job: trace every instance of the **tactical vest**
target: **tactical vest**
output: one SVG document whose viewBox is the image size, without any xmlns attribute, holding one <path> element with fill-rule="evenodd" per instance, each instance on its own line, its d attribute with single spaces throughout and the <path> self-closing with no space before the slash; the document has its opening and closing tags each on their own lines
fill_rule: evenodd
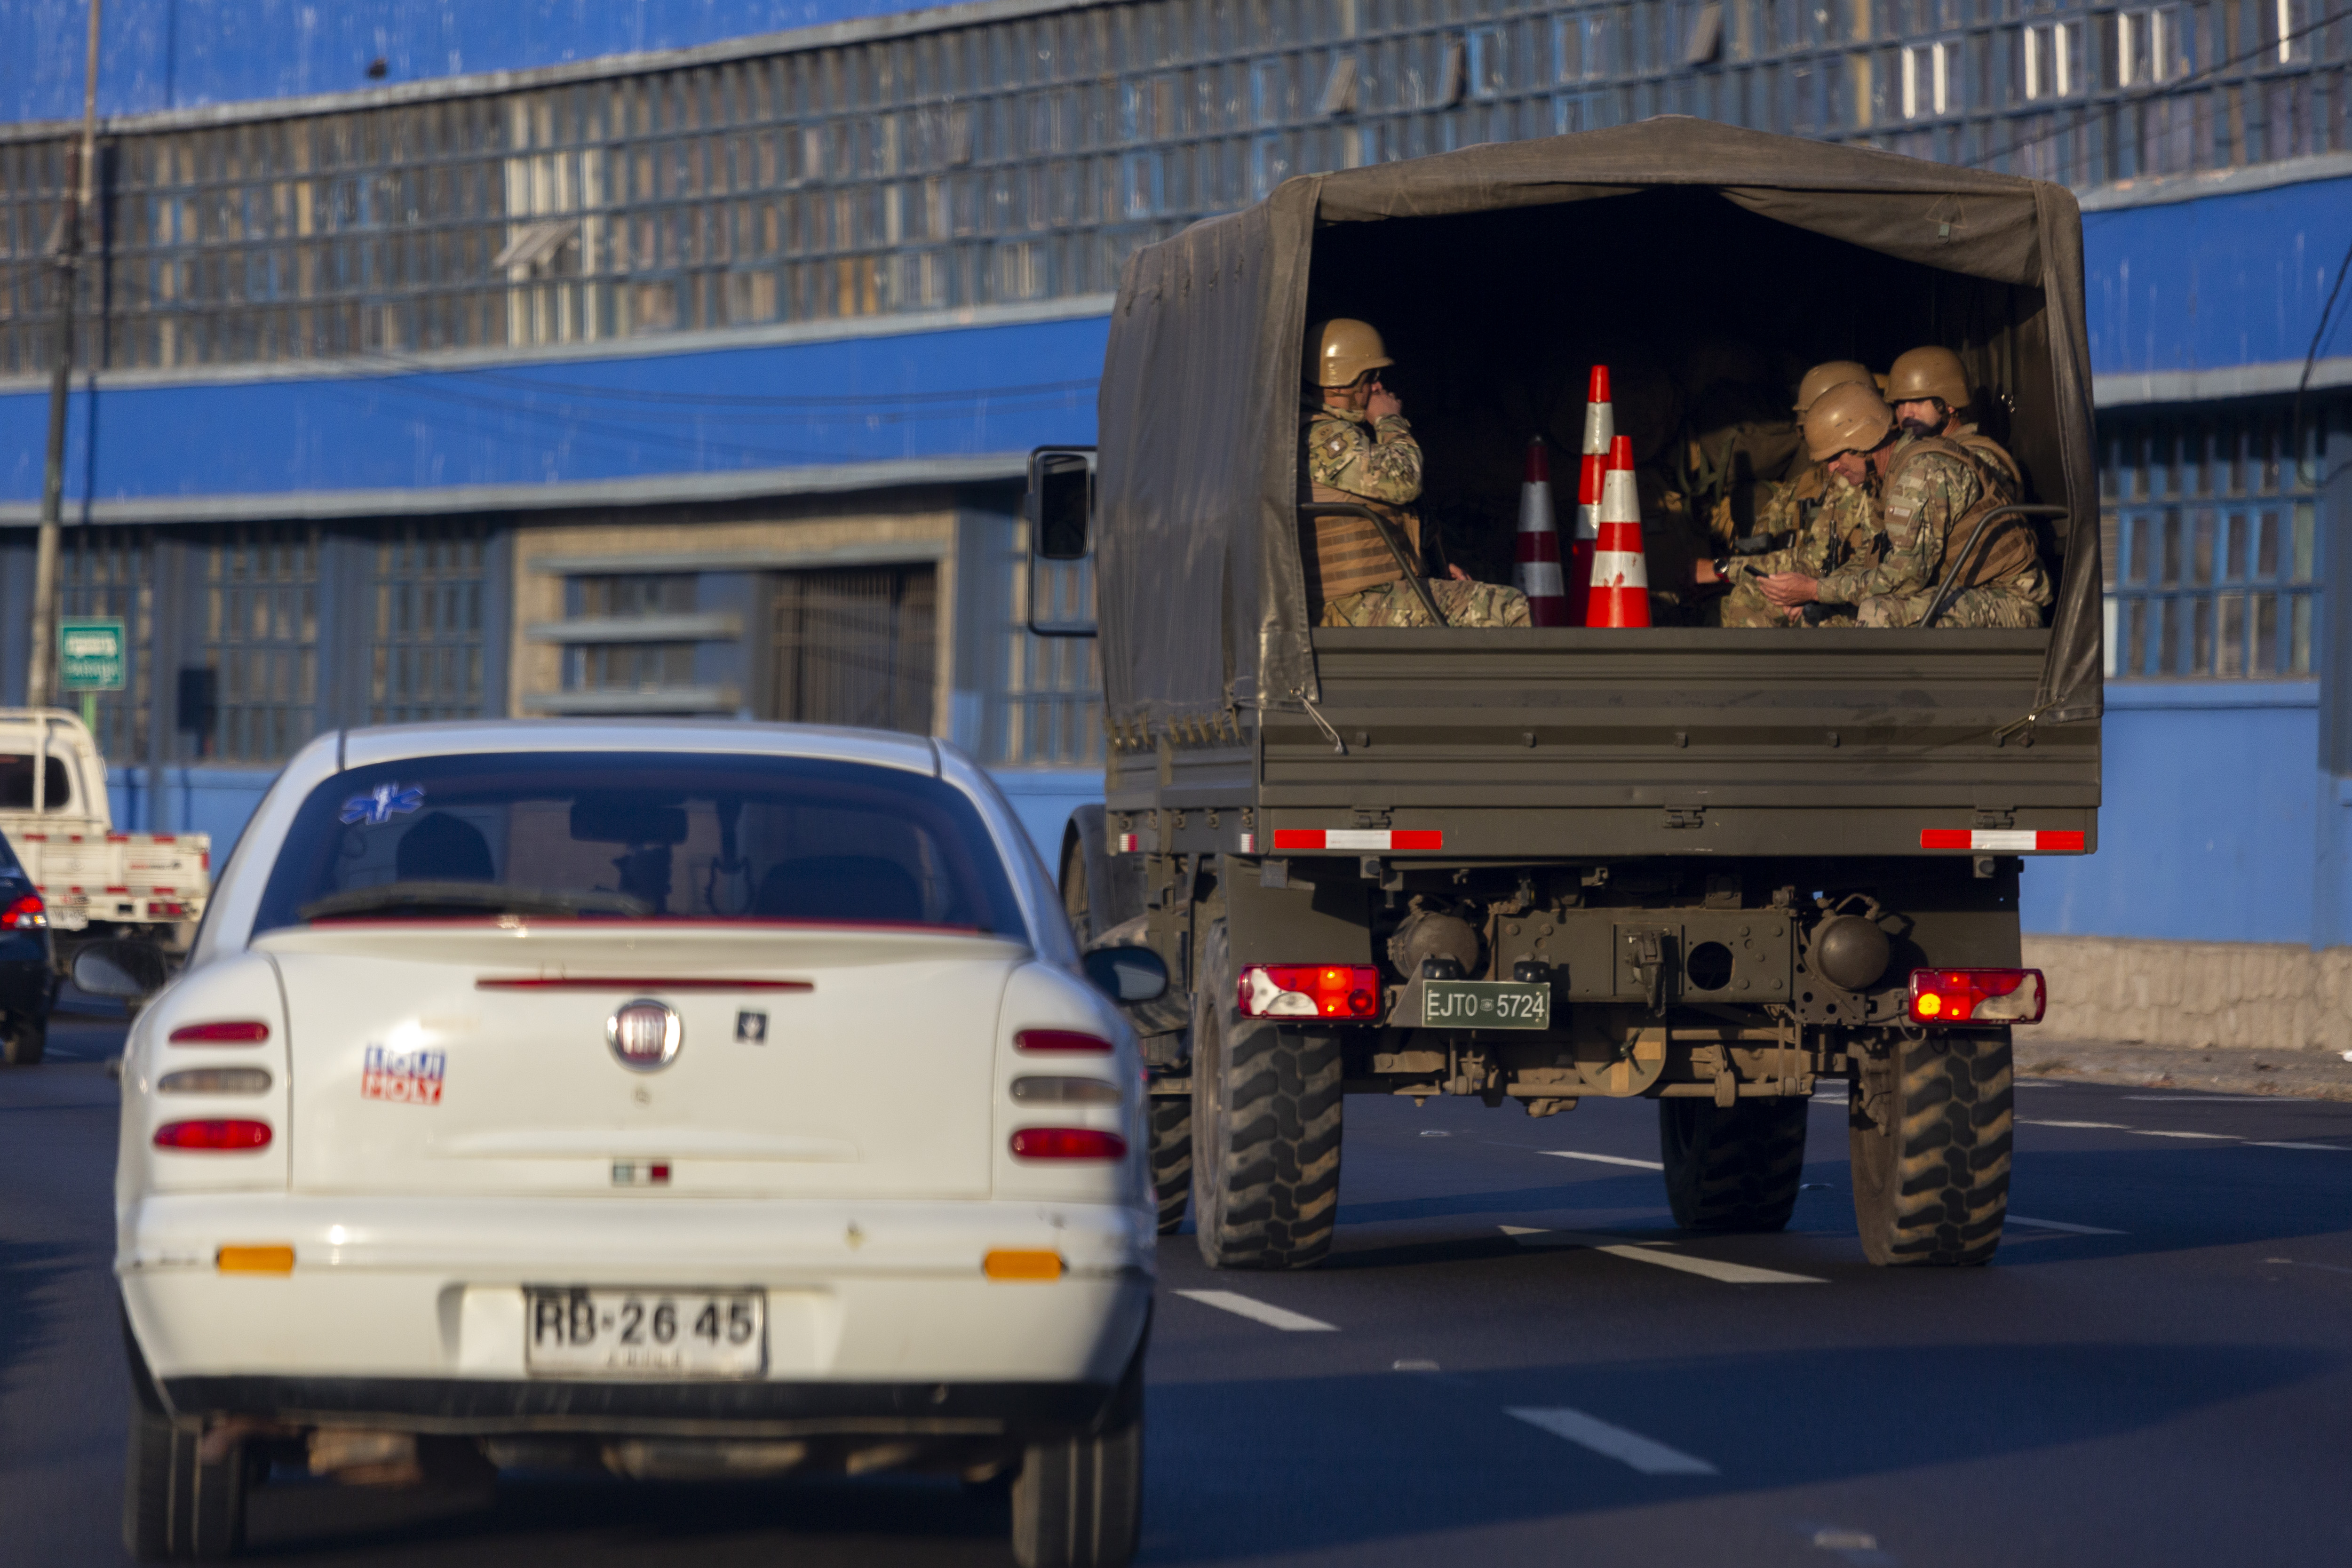
<svg viewBox="0 0 2352 1568">
<path fill-rule="evenodd" d="M 1395 557 L 1372 523 L 1361 516 L 1342 515 L 1300 519 L 1301 554 L 1309 602 L 1326 602 L 1403 579 Z M 1298 499 L 1303 502 L 1358 505 L 1391 521 L 1419 576 L 1428 575 L 1421 557 L 1419 518 L 1411 510 L 1306 480 L 1302 463 Z M 1310 413 L 1302 421 L 1302 430 L 1314 416 Z"/>
<path fill-rule="evenodd" d="M 1938 437 L 1918 437 L 1895 452 L 1883 479 L 1885 491 L 1891 494 L 1906 468 L 1920 456 L 1933 452 L 1960 462 L 1977 477 L 1980 491 L 1979 500 L 1948 527 L 1944 543 L 1946 574 L 1950 573 L 1955 553 L 1968 548 L 1980 521 L 1991 511 L 2014 500 L 2015 492 L 2014 465 L 1998 444 L 1969 428 L 1960 440 Z M 1990 536 L 1979 542 L 1966 575 L 1957 580 L 1962 590 L 2007 583 L 2039 558 L 2039 544 L 2029 521 L 2012 514 L 1992 524 Z M 1937 585 L 1954 581 L 1947 574 Z"/>
</svg>

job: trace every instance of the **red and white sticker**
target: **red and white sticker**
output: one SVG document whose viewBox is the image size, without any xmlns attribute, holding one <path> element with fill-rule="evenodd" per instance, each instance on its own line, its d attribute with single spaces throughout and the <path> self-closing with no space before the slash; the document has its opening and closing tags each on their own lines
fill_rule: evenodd
<svg viewBox="0 0 2352 1568">
<path fill-rule="evenodd" d="M 1139 852 L 1139 836 L 1133 833 L 1116 834 L 1116 853 L 1126 854 Z"/>
<path fill-rule="evenodd" d="M 1444 848 L 1444 836 L 1441 830 L 1356 829 L 1276 829 L 1274 834 L 1275 850 L 1335 850 L 1339 851 L 1436 850 Z"/>
<path fill-rule="evenodd" d="M 1238 837 L 1238 846 L 1237 852 L 1244 855 L 1251 855 L 1258 852 L 1258 836 L 1252 832 L 1243 832 Z"/>
<path fill-rule="evenodd" d="M 420 1051 L 396 1055 L 378 1045 L 366 1047 L 362 1086 L 362 1098 L 413 1104 L 438 1105 L 446 1079 L 446 1051 Z"/>
<path fill-rule="evenodd" d="M 1979 828 L 1976 829 L 1927 829 L 1921 831 L 1921 847 L 1927 849 L 2054 853 L 2084 853 L 2086 835 L 2081 831 L 2056 831 Z"/>
</svg>

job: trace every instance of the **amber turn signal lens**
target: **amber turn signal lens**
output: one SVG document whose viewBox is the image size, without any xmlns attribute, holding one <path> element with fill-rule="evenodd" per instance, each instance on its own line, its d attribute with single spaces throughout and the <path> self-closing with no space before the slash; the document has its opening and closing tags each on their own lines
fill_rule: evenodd
<svg viewBox="0 0 2352 1568">
<path fill-rule="evenodd" d="M 281 1275 L 290 1274 L 294 1265 L 294 1249 L 291 1246 L 272 1245 L 268 1246 L 222 1246 L 216 1253 L 216 1267 L 220 1272 Z"/>
<path fill-rule="evenodd" d="M 989 1279 L 1011 1281 L 1051 1281 L 1058 1279 L 1065 1269 L 1059 1255 L 1051 1251 L 1008 1249 L 997 1249 L 985 1254 L 982 1269 Z"/>
</svg>

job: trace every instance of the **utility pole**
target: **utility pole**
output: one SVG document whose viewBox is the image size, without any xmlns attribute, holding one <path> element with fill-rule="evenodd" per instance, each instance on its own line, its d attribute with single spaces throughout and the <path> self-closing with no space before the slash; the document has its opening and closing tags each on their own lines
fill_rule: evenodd
<svg viewBox="0 0 2352 1568">
<path fill-rule="evenodd" d="M 72 199 L 62 216 L 54 277 L 58 318 L 50 389 L 43 495 L 37 539 L 26 703 L 41 708 L 54 704 L 61 513 L 66 437 L 73 353 L 73 318 L 78 297 L 78 269 L 83 228 L 93 200 L 97 92 L 100 58 L 101 0 L 89 0 L 89 26 L 82 130 L 77 168 L 71 171 Z"/>
</svg>

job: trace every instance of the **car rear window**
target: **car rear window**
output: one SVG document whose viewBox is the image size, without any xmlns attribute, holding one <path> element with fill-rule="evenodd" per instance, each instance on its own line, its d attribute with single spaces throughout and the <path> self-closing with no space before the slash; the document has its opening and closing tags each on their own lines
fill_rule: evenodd
<svg viewBox="0 0 2352 1568">
<path fill-rule="evenodd" d="M 939 779 L 892 768 L 806 759 L 625 752 L 486 754 L 429 757 L 350 770 L 319 785 L 305 801 L 278 854 L 255 924 L 255 933 L 321 921 L 527 917 L 534 919 L 728 921 L 949 928 L 1026 938 L 1012 881 L 980 815 L 966 795 Z"/>
</svg>

